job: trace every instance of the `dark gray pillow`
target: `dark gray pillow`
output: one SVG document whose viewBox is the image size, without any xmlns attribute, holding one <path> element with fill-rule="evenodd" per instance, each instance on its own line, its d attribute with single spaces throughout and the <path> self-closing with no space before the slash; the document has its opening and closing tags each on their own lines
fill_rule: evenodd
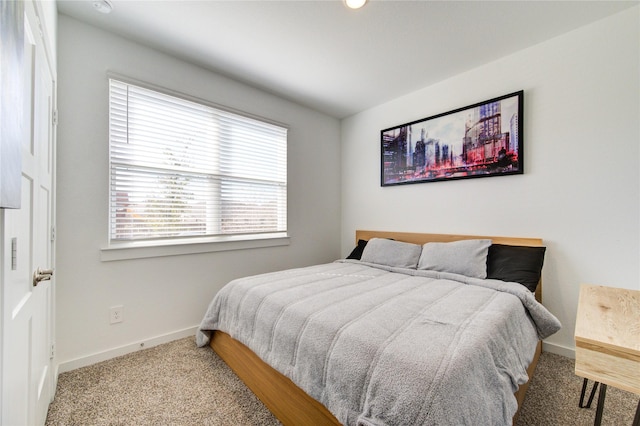
<svg viewBox="0 0 640 426">
<path fill-rule="evenodd" d="M 515 246 L 494 244 L 489 248 L 487 260 L 487 278 L 496 279 L 509 282 L 518 282 L 526 287 L 534 293 L 541 278 L 541 272 L 543 265 L 546 248 L 541 247 Z"/>
<path fill-rule="evenodd" d="M 346 258 L 347 259 L 351 259 L 360 260 L 365 246 L 367 245 L 367 240 L 365 240 L 359 239 L 357 245 L 352 251 Z"/>
<path fill-rule="evenodd" d="M 396 267 L 411 268 L 415 269 L 422 249 L 420 245 L 379 238 L 371 238 L 365 246 L 360 261 Z"/>
<path fill-rule="evenodd" d="M 418 269 L 422 269 L 454 273 L 471 277 L 484 279 L 487 275 L 487 253 L 492 240 L 484 239 L 478 239 L 474 240 L 464 240 L 446 243 L 427 243 L 423 245 L 421 254 L 418 265 Z"/>
</svg>

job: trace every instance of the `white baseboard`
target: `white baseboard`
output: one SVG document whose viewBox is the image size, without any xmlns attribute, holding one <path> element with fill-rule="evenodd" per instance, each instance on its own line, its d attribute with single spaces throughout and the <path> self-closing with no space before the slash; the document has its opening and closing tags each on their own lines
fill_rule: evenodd
<svg viewBox="0 0 640 426">
<path fill-rule="evenodd" d="M 552 343 L 548 343 L 543 341 L 543 351 L 552 353 L 563 356 L 568 358 L 575 359 L 575 349 Z"/>
<path fill-rule="evenodd" d="M 56 371 L 56 375 L 69 371 L 94 364 L 137 351 L 150 348 L 161 344 L 166 343 L 186 337 L 195 336 L 197 326 L 193 326 L 185 329 L 146 339 L 98 353 L 75 359 L 58 364 Z"/>
</svg>

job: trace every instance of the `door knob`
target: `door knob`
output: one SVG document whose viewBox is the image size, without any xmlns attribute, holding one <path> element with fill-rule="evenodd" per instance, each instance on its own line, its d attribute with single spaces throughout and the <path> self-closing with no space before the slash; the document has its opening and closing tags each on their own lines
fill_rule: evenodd
<svg viewBox="0 0 640 426">
<path fill-rule="evenodd" d="M 53 274 L 53 269 L 44 269 L 44 270 L 39 267 L 38 267 L 36 271 L 34 272 L 33 277 L 33 285 L 34 287 L 38 285 L 41 281 L 50 280 Z"/>
</svg>

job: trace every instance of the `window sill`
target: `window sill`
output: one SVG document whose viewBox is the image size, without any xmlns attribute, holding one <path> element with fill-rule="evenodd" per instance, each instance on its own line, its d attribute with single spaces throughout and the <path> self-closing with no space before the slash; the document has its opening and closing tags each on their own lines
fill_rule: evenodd
<svg viewBox="0 0 640 426">
<path fill-rule="evenodd" d="M 156 242 L 137 242 L 117 243 L 101 249 L 101 261 L 105 262 L 112 261 L 192 254 L 225 251 L 282 246 L 290 244 L 290 237 L 286 234 L 267 234 L 262 236 L 240 237 L 219 237 L 207 239 L 189 240 L 179 240 Z"/>
</svg>

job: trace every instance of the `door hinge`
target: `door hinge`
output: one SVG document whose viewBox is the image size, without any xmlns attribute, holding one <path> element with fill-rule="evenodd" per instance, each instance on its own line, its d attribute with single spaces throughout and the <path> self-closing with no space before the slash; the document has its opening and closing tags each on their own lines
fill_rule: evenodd
<svg viewBox="0 0 640 426">
<path fill-rule="evenodd" d="M 17 237 L 15 237 L 11 239 L 11 270 L 15 271 L 16 269 L 17 271 L 17 256 L 18 252 L 17 245 Z"/>
<path fill-rule="evenodd" d="M 50 359 L 53 359 L 55 356 L 55 343 L 52 343 L 50 349 Z"/>
<path fill-rule="evenodd" d="M 53 126 L 57 126 L 58 124 L 58 110 L 56 109 L 55 108 L 52 112 L 52 124 Z"/>
<path fill-rule="evenodd" d="M 51 242 L 54 242 L 56 237 L 56 231 L 55 227 L 52 226 L 51 229 Z"/>
</svg>

